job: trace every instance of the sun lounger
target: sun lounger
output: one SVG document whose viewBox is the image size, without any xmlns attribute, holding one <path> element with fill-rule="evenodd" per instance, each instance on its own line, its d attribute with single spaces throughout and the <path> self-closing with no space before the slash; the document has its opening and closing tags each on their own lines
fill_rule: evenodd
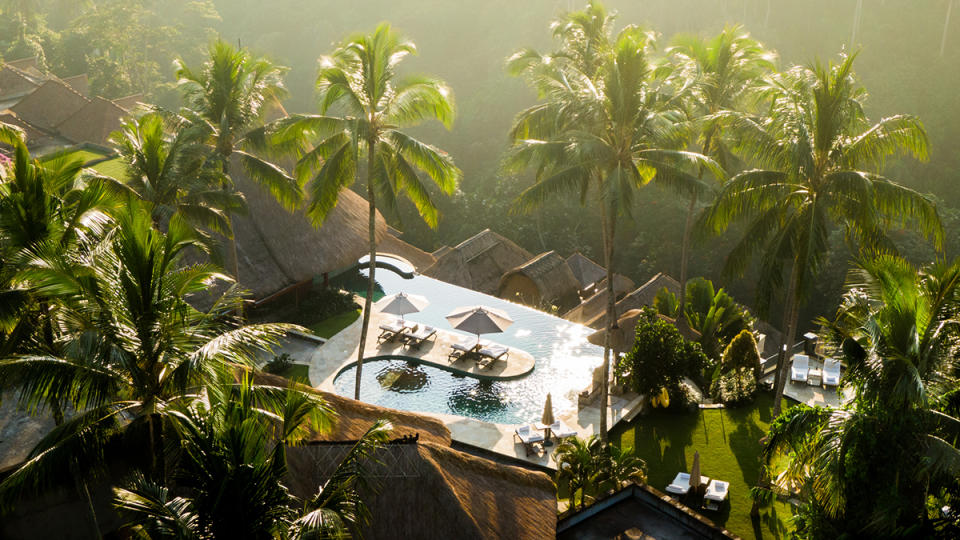
<svg viewBox="0 0 960 540">
<path fill-rule="evenodd" d="M 425 325 L 420 328 L 411 332 L 405 331 L 403 333 L 402 338 L 407 346 L 414 348 L 418 348 L 426 341 L 436 336 L 437 332 L 435 328 Z"/>
<path fill-rule="evenodd" d="M 577 431 L 573 430 L 561 422 L 557 421 L 549 426 L 553 437 L 560 440 L 577 436 Z"/>
<path fill-rule="evenodd" d="M 504 346 L 492 344 L 481 349 L 479 353 L 478 363 L 482 362 L 484 359 L 488 359 L 487 366 L 489 368 L 499 360 L 508 356 L 509 354 L 509 349 Z"/>
<path fill-rule="evenodd" d="M 841 372 L 841 366 L 839 361 L 829 358 L 824 361 L 822 381 L 825 386 L 838 386 Z"/>
<path fill-rule="evenodd" d="M 383 343 L 398 338 L 407 329 L 415 329 L 418 325 L 404 321 L 403 322 L 396 320 L 387 320 L 378 326 L 381 332 L 377 339 L 378 343 Z"/>
<path fill-rule="evenodd" d="M 690 477 L 689 473 L 679 472 L 669 486 L 665 487 L 668 493 L 679 495 L 686 495 L 690 489 Z M 709 483 L 711 480 L 707 477 L 701 476 L 701 485 Z"/>
<path fill-rule="evenodd" d="M 809 374 L 809 357 L 801 354 L 793 355 L 791 369 L 791 380 L 798 382 L 806 382 Z"/>
<path fill-rule="evenodd" d="M 474 341 L 468 338 L 464 338 L 457 342 L 454 342 L 451 347 L 451 351 L 448 355 L 448 361 L 452 362 L 459 359 L 465 355 L 469 355 L 476 352 L 476 346 Z"/>
<path fill-rule="evenodd" d="M 515 431 L 515 437 L 517 437 L 523 445 L 526 451 L 526 455 L 529 456 L 536 451 L 534 445 L 544 443 L 544 435 L 539 431 L 534 429 L 529 425 L 524 425 L 519 427 Z"/>
<path fill-rule="evenodd" d="M 727 498 L 729 491 L 729 483 L 724 481 L 714 480 L 708 484 L 704 497 L 705 503 L 705 507 L 710 510 L 715 510 L 719 509 L 719 505 L 717 503 L 723 502 Z"/>
</svg>

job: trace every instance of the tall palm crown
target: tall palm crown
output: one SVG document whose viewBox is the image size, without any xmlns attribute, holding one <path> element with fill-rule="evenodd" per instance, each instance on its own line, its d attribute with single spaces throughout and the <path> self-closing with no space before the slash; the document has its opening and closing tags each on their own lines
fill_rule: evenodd
<svg viewBox="0 0 960 540">
<path fill-rule="evenodd" d="M 758 84 L 762 77 L 775 69 L 775 54 L 766 50 L 738 26 L 728 26 L 714 38 L 706 40 L 698 36 L 684 35 L 676 37 L 668 51 L 674 62 L 680 66 L 680 76 L 691 85 L 687 95 L 689 112 L 697 128 L 698 140 L 702 153 L 714 159 L 727 173 L 732 171 L 734 160 L 726 140 L 724 128 L 725 111 L 752 112 L 752 103 Z M 696 194 L 690 200 L 682 243 L 680 276 L 681 288 L 681 304 L 685 303 L 689 253 L 697 201 Z"/>
<path fill-rule="evenodd" d="M 960 455 L 956 435 L 960 421 L 939 405 L 942 398 L 957 389 L 957 361 L 953 353 L 958 329 L 957 316 L 960 306 L 960 262 L 934 264 L 920 270 L 899 257 L 884 255 L 864 261 L 848 274 L 848 289 L 834 321 L 821 320 L 824 340 L 849 367 L 840 384 L 854 395 L 851 405 L 842 409 L 793 408 L 774 424 L 764 452 L 767 458 L 779 453 L 791 456 L 784 480 L 804 489 L 812 504 L 805 511 L 821 512 L 828 518 L 809 520 L 813 523 L 833 528 L 818 532 L 822 535 L 860 534 L 886 534 L 922 523 L 927 528 L 927 498 L 954 484 L 960 469 Z M 932 533 L 928 529 L 917 536 Z"/>
<path fill-rule="evenodd" d="M 198 69 L 193 69 L 180 59 L 176 61 L 178 83 L 186 105 L 177 120 L 180 125 L 192 125 L 204 131 L 206 142 L 224 173 L 230 178 L 233 160 L 237 160 L 252 180 L 269 190 L 280 203 L 289 209 L 295 208 L 303 198 L 299 184 L 270 158 L 277 150 L 271 147 L 273 125 L 264 123 L 265 109 L 285 94 L 282 79 L 284 69 L 263 58 L 255 58 L 246 49 L 236 49 L 223 40 L 218 40 L 210 46 L 208 61 Z M 235 239 L 231 239 L 230 245 L 234 278 L 238 278 L 239 266 Z"/>
<path fill-rule="evenodd" d="M 507 170 L 519 172 L 531 167 L 536 169 L 536 182 L 517 199 L 520 207 L 528 211 L 561 194 L 574 194 L 584 203 L 593 190 L 602 210 L 602 225 L 608 294 L 607 319 L 608 337 L 616 320 L 612 265 L 618 217 L 631 212 L 635 190 L 651 182 L 690 193 L 702 190 L 702 183 L 686 170 L 703 166 L 722 176 L 715 162 L 699 154 L 677 150 L 683 141 L 681 100 L 667 69 L 661 69 L 650 60 L 656 37 L 631 25 L 613 36 L 612 18 L 599 2 L 591 2 L 584 11 L 566 14 L 551 26 L 562 44 L 558 52 L 546 56 L 529 49 L 519 51 L 508 60 L 508 70 L 515 75 L 524 76 L 540 95 L 541 102 L 519 113 L 509 134 L 512 144 L 505 161 Z M 610 343 L 605 344 L 604 372 L 608 372 Z M 606 437 L 606 416 L 601 412 L 601 437 Z M 606 379 L 604 375 L 601 402 L 605 406 Z"/>
<path fill-rule="evenodd" d="M 405 134 L 401 129 L 434 119 L 450 128 L 454 118 L 454 104 L 450 87 L 436 79 L 421 76 L 398 81 L 396 69 L 400 61 L 416 51 L 414 44 L 399 37 L 388 24 L 381 24 L 371 34 L 354 36 L 343 42 L 330 56 L 322 58 L 317 83 L 321 114 L 325 115 L 334 107 L 343 112 L 342 117 L 319 116 L 304 120 L 321 141 L 302 156 L 297 165 L 298 177 L 307 179 L 311 199 L 307 211 L 321 223 L 336 204 L 339 194 L 357 180 L 361 151 L 366 153 L 365 173 L 369 213 L 370 256 L 369 283 L 362 324 L 355 395 L 358 399 L 362 362 L 373 296 L 376 251 L 375 216 L 378 203 L 394 210 L 401 195 L 413 202 L 422 218 L 431 226 L 437 226 L 438 213 L 427 185 L 417 173 L 422 172 L 443 192 L 449 194 L 456 189 L 461 173 L 450 156 L 441 150 Z"/>
<path fill-rule="evenodd" d="M 739 138 L 733 149 L 762 168 L 741 172 L 729 181 L 702 218 L 702 226 L 719 233 L 735 222 L 746 222 L 746 231 L 727 259 L 727 270 L 742 273 L 753 257 L 759 254 L 761 273 L 756 294 L 763 308 L 783 284 L 784 265 L 790 270 L 785 296 L 784 343 L 792 344 L 796 330 L 798 311 L 826 257 L 829 233 L 833 224 L 843 227 L 850 242 L 866 249 L 893 247 L 883 230 L 893 222 L 917 227 L 940 243 L 942 232 L 934 205 L 922 195 L 895 183 L 877 172 L 886 156 L 903 153 L 926 158 L 927 138 L 920 122 L 911 116 L 891 116 L 871 125 L 863 112 L 864 90 L 856 84 L 852 71 L 854 56 L 846 56 L 838 63 L 795 68 L 770 79 L 765 91 L 770 104 L 766 117 L 756 120 L 742 116 L 735 122 Z M 776 395 L 782 394 L 785 357 L 782 351 Z M 779 399 L 775 400 L 775 410 L 779 412 Z"/>
<path fill-rule="evenodd" d="M 119 149 L 126 166 L 126 178 L 121 179 L 122 183 L 144 201 L 151 203 L 153 224 L 163 230 L 173 214 L 179 214 L 200 233 L 204 227 L 222 234 L 230 234 L 230 211 L 241 209 L 244 201 L 240 194 L 222 189 L 230 181 L 216 168 L 207 166 L 206 152 L 202 142 L 202 130 L 190 125 L 174 126 L 173 135 L 168 134 L 163 114 L 151 113 L 129 121 L 111 135 L 111 140 Z"/>
</svg>

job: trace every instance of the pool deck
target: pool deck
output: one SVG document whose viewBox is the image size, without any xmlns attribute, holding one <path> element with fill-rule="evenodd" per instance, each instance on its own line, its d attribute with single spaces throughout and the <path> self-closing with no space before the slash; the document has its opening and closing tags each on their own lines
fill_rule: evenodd
<svg viewBox="0 0 960 540">
<path fill-rule="evenodd" d="M 378 345 L 379 327 L 385 319 L 393 319 L 394 316 L 374 312 L 371 316 L 370 326 L 365 347 L 365 360 L 384 358 L 403 358 L 412 359 L 423 364 L 483 380 L 509 380 L 525 376 L 533 371 L 536 361 L 530 353 L 510 347 L 507 357 L 489 364 L 485 361 L 482 367 L 471 358 L 460 358 L 450 363 L 448 356 L 453 344 L 471 336 L 437 328 L 436 336 L 425 342 L 419 348 L 407 347 L 395 339 Z M 326 391 L 334 391 L 334 380 L 339 373 L 355 364 L 359 346 L 362 320 L 358 320 L 317 348 L 310 360 L 309 377 L 314 386 Z"/>
</svg>

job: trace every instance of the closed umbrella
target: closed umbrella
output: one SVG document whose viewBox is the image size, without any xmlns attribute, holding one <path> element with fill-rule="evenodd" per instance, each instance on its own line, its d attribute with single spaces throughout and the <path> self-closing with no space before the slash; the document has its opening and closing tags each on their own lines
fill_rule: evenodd
<svg viewBox="0 0 960 540">
<path fill-rule="evenodd" d="M 554 444 L 550 440 L 551 431 L 549 426 L 550 426 L 555 422 L 552 405 L 552 398 L 550 393 L 547 393 L 543 414 L 541 419 L 541 423 L 546 426 L 546 430 L 545 437 L 546 441 L 543 446 L 551 446 Z"/>
<path fill-rule="evenodd" d="M 690 482 L 689 480 L 691 491 L 695 492 L 695 493 L 699 491 L 701 482 L 700 463 L 699 451 L 695 451 L 691 468 L 690 477 Z"/>
<path fill-rule="evenodd" d="M 451 325 L 456 329 L 471 333 L 477 334 L 477 345 L 479 345 L 481 334 L 502 332 L 514 322 L 508 314 L 498 309 L 479 305 L 477 306 L 465 306 L 454 309 L 446 318 Z"/>
<path fill-rule="evenodd" d="M 402 320 L 405 314 L 415 313 L 420 311 L 429 305 L 429 301 L 424 296 L 414 295 L 401 292 L 382 298 L 376 305 L 378 312 L 396 315 L 400 315 Z"/>
</svg>

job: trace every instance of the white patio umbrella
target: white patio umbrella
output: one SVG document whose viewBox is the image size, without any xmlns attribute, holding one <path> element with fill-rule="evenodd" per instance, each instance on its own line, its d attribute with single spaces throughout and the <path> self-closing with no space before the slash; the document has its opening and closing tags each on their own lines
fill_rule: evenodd
<svg viewBox="0 0 960 540">
<path fill-rule="evenodd" d="M 502 332 L 514 322 L 509 315 L 501 310 L 480 305 L 475 306 L 464 306 L 454 309 L 446 318 L 455 329 L 477 334 L 477 343 L 479 344 L 481 334 Z"/>
<path fill-rule="evenodd" d="M 400 315 L 402 320 L 405 314 L 418 312 L 425 308 L 429 303 L 428 299 L 422 296 L 409 294 L 402 292 L 387 296 L 378 301 L 375 307 L 379 312 L 396 315 Z"/>
</svg>

